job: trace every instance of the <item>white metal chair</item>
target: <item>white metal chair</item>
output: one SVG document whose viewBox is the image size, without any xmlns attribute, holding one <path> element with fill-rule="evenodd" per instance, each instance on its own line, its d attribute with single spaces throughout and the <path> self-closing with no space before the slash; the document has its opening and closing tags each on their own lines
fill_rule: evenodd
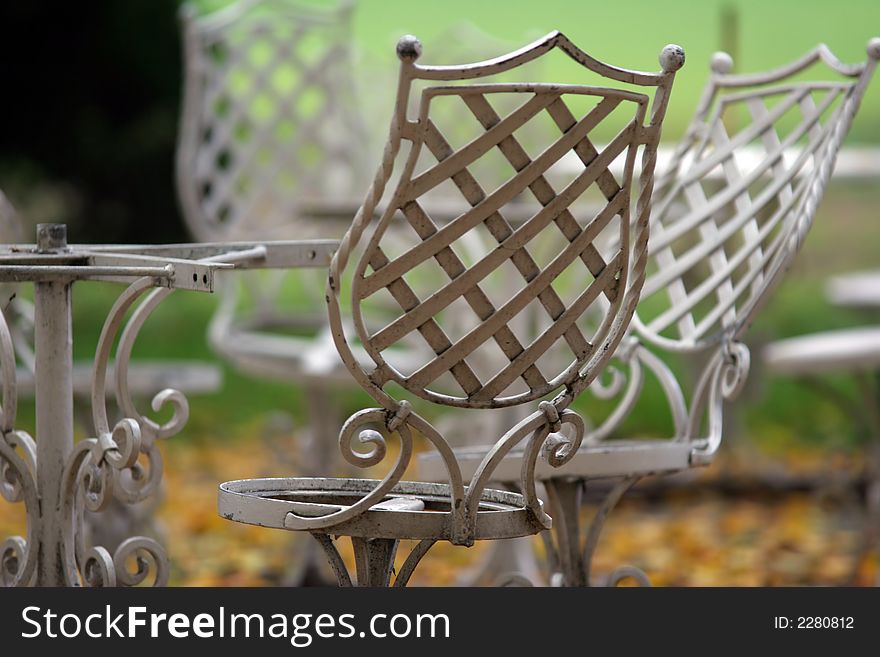
<svg viewBox="0 0 880 657">
<path fill-rule="evenodd" d="M 588 585 L 592 559 L 605 519 L 624 493 L 639 479 L 649 474 L 679 471 L 711 462 L 721 442 L 723 403 L 737 395 L 749 372 L 749 350 L 741 341 L 754 316 L 793 259 L 808 230 L 832 170 L 836 154 L 850 126 L 880 54 L 880 41 L 871 41 L 866 64 L 844 66 L 823 45 L 792 64 L 762 74 L 731 75 L 732 60 L 723 52 L 713 56 L 710 79 L 691 125 L 675 153 L 671 168 L 658 184 L 651 220 L 652 237 L 647 277 L 632 327 L 614 357 L 618 365 L 609 381 L 589 389 L 598 397 L 620 400 L 607 417 L 594 419 L 577 454 L 558 470 L 539 466 L 535 472 L 545 485 L 555 525 L 555 544 L 547 538 L 552 584 Z M 640 436 L 620 441 L 621 423 L 632 413 L 650 372 L 668 401 L 674 432 L 667 438 Z M 588 481 L 611 477 L 619 479 L 599 509 L 582 541 L 579 518 L 582 488 Z M 668 364 L 669 355 L 691 361 L 701 373 L 689 394 Z M 496 481 L 515 482 L 522 462 L 512 454 L 495 469 Z M 486 448 L 457 454 L 464 476 L 474 471 Z M 420 461 L 420 476 L 432 480 L 442 476 L 437 459 L 428 454 Z M 614 571 L 606 581 L 614 583 L 627 576 L 647 585 L 646 575 L 633 567 Z M 821 63 L 831 69 L 818 79 L 797 77 Z M 755 160 L 755 145 L 760 145 L 765 155 Z M 737 155 L 749 148 L 748 164 Z"/>
<path fill-rule="evenodd" d="M 478 540 L 531 535 L 551 525 L 534 488 L 534 467 L 541 451 L 558 467 L 576 453 L 585 425 L 568 406 L 600 372 L 627 329 L 643 281 L 656 148 L 674 75 L 685 59 L 682 49 L 669 45 L 661 55 L 662 71 L 656 74 L 627 71 L 597 61 L 556 31 L 512 54 L 468 66 L 419 66 L 420 44 L 414 37 L 403 37 L 396 48 L 401 64 L 396 106 L 384 155 L 373 182 L 329 269 L 327 302 L 336 348 L 353 377 L 380 405 L 354 414 L 343 426 L 338 439 L 343 456 L 352 464 L 367 469 L 388 462 L 383 479 L 256 479 L 223 483 L 219 495 L 219 513 L 230 520 L 312 533 L 324 548 L 342 586 L 353 583 L 331 536 L 352 536 L 359 585 L 389 585 L 400 539 L 419 541 L 399 570 L 393 585 L 404 585 L 425 553 L 440 539 L 467 546 Z M 396 399 L 399 389 L 424 402 L 472 410 L 521 406 L 556 394 L 499 438 L 466 487 L 458 461 L 444 437 L 406 401 Z M 503 73 L 559 49 L 604 84 L 485 83 L 483 78 Z M 462 119 L 473 117 L 485 129 L 481 137 L 454 149 L 431 119 L 436 105 L 458 104 Z M 446 484 L 401 481 L 412 458 L 415 434 L 419 434 L 439 453 L 446 472 Z M 469 209 L 439 226 L 420 203 L 433 188 L 448 182 L 456 187 Z M 515 132 L 544 110 L 560 121 L 559 134 L 539 152 L 528 154 L 518 143 Z M 485 488 L 505 454 L 521 443 L 527 446 L 519 479 L 522 495 Z M 470 167 L 497 148 L 517 162 L 508 180 L 495 189 L 484 189 Z M 555 190 L 543 174 L 571 149 L 585 156 L 583 169 L 565 189 Z M 551 325 L 537 339 L 525 341 L 514 332 L 514 320 L 533 304 L 541 306 Z M 396 362 L 391 347 L 410 335 L 419 335 L 434 355 L 416 365 Z M 503 215 L 514 196 L 529 189 L 540 205 L 530 220 L 513 229 Z M 489 231 L 495 242 L 476 263 L 466 264 L 457 253 L 460 240 L 473 231 Z M 523 279 L 523 286 L 510 298 L 491 299 L 481 285 L 485 278 L 503 271 Z M 598 186 L 607 197 L 603 209 L 580 224 L 569 210 L 586 189 Z M 558 231 L 564 245 L 544 262 L 537 262 L 528 249 L 535 237 Z M 469 363 L 485 352 L 502 351 L 507 365 L 489 377 L 480 378 Z M 570 299 L 560 297 L 552 282 L 571 270 L 591 282 Z M 386 238 L 395 215 L 409 227 L 409 247 L 395 254 Z M 597 327 L 585 334 L 577 323 L 601 296 L 607 300 Z M 630 218 L 632 171 L 638 150 L 644 151 L 636 213 Z M 502 118 L 492 109 L 496 96 L 513 94 L 522 101 L 517 110 Z M 599 124 L 616 128 L 616 137 L 598 153 L 589 136 Z M 475 327 L 462 334 L 450 333 L 450 318 L 463 312 L 476 316 Z M 370 301 L 387 294 L 399 305 L 395 318 L 375 313 Z M 416 84 L 424 84 L 417 117 L 407 116 L 408 101 Z M 559 351 L 568 353 L 564 368 L 545 368 L 542 356 Z M 625 174 L 619 182 L 607 172 L 611 160 L 626 158 Z M 350 298 L 354 329 L 348 332 L 342 319 L 342 298 Z M 384 191 L 397 163 L 402 165 L 399 181 L 390 195 Z M 601 235 L 615 234 L 617 246 L 600 253 Z M 370 355 L 367 368 L 352 352 L 354 340 Z M 370 221 L 383 198 L 390 198 L 377 224 Z M 386 440 L 392 435 L 397 442 L 396 459 Z M 355 451 L 357 442 L 370 451 Z"/>
</svg>

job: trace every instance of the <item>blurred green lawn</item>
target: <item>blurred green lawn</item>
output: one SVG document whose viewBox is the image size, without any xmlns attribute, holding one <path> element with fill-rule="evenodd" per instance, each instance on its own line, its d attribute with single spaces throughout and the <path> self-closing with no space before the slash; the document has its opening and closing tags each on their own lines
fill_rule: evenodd
<svg viewBox="0 0 880 657">
<path fill-rule="evenodd" d="M 669 0 L 663 3 L 644 0 L 617 0 L 610 2 L 563 0 L 507 0 L 503 3 L 468 0 L 362 0 L 356 4 L 354 19 L 355 48 L 363 55 L 356 60 L 359 67 L 369 66 L 371 82 L 377 74 L 397 74 L 394 46 L 402 34 L 416 34 L 424 44 L 423 63 L 454 64 L 449 53 L 479 52 L 486 56 L 503 54 L 471 44 L 452 43 L 450 37 L 456 26 L 469 24 L 513 49 L 558 28 L 589 53 L 612 64 L 635 69 L 658 70 L 657 56 L 666 43 L 677 43 L 686 49 L 687 65 L 677 77 L 664 131 L 667 138 L 677 138 L 686 126 L 707 77 L 710 55 L 724 45 L 721 27 L 724 8 L 732 8 L 738 17 L 736 67 L 741 72 L 764 70 L 790 62 L 824 41 L 843 62 L 865 61 L 865 46 L 871 37 L 880 36 L 880 3 L 875 0 L 841 0 L 832 3 L 825 0 Z M 850 142 L 880 142 L 880 85 L 875 84 L 866 96 L 861 116 L 850 134 Z M 230 4 L 230 0 L 193 0 L 203 13 Z M 564 58 L 552 58 L 547 66 L 548 77 L 564 65 Z M 339 0 L 301 0 L 312 5 L 337 6 Z M 386 115 L 392 101 L 390 92 L 374 89 L 370 92 L 387 97 Z M 384 132 L 385 119 L 379 124 Z"/>
</svg>

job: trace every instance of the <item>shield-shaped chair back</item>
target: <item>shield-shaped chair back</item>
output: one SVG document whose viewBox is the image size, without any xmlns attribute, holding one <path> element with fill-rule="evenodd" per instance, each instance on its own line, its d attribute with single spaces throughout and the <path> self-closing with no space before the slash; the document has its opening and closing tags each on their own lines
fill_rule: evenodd
<svg viewBox="0 0 880 657">
<path fill-rule="evenodd" d="M 452 406 L 487 408 L 527 403 L 564 388 L 569 398 L 588 385 L 626 331 L 643 280 L 654 163 L 661 126 L 674 73 L 683 62 L 682 50 L 669 46 L 660 57 L 664 70 L 656 75 L 622 70 L 594 60 L 557 31 L 507 56 L 472 65 L 434 67 L 415 64 L 421 47 L 413 37 L 397 44 L 401 67 L 396 108 L 383 161 L 363 204 L 331 265 L 329 302 L 331 319 L 343 359 L 364 388 L 386 407 L 397 406 L 383 389 L 391 382 L 426 400 Z M 576 84 L 487 82 L 482 79 L 509 71 L 558 49 L 613 86 Z M 451 145 L 431 119 L 434 106 L 445 101 L 459 103 L 462 120 L 476 120 L 482 133 L 460 147 Z M 356 338 L 376 366 L 364 369 L 351 354 L 340 316 L 341 276 L 355 249 L 360 251 L 351 275 L 350 298 Z M 442 225 L 433 219 L 422 199 L 443 183 L 467 202 L 467 209 Z M 423 339 L 434 356 L 405 372 L 386 358 L 386 350 L 415 333 Z M 555 138 L 528 153 L 517 140 L 515 133 L 545 111 L 559 127 Z M 510 177 L 493 189 L 484 188 L 470 172 L 481 158 L 498 151 L 508 163 Z M 514 320 L 536 302 L 552 323 L 540 335 L 523 338 L 513 331 Z M 505 269 L 522 281 L 517 292 L 507 299 L 493 299 L 482 286 L 484 279 Z M 468 361 L 484 349 L 501 350 L 507 364 L 490 376 L 479 377 Z M 563 187 L 556 188 L 544 174 L 570 152 L 580 164 L 576 176 Z M 557 231 L 564 245 L 543 262 L 536 262 L 528 245 L 545 231 Z M 491 248 L 468 263 L 460 255 L 459 242 L 478 230 L 492 235 Z M 504 212 L 520 194 L 532 194 L 539 209 L 527 220 L 513 227 Z M 605 203 L 587 216 L 573 216 L 574 203 L 591 187 L 600 190 Z M 409 227 L 410 243 L 395 254 L 386 250 L 386 234 L 393 221 Z M 583 334 L 576 321 L 605 296 L 604 318 L 591 334 Z M 570 299 L 562 299 L 552 283 L 574 268 L 584 283 Z M 556 346 L 569 350 L 568 367 L 542 372 L 538 360 Z M 381 295 L 392 297 L 400 311 L 393 316 L 370 317 L 370 300 Z M 643 151 L 636 216 L 629 217 L 634 166 L 638 150 Z M 497 95 L 515 95 L 521 99 L 517 110 L 500 117 L 492 105 Z M 463 335 L 451 336 L 445 330 L 462 311 L 473 315 L 474 321 Z M 613 138 L 600 150 L 591 138 L 598 125 L 614 124 Z M 426 81 L 415 117 L 407 116 L 410 94 L 417 81 Z M 403 160 L 399 180 L 386 202 L 382 195 L 397 160 Z M 610 231 L 618 247 L 602 251 L 599 237 Z M 618 156 L 626 160 L 622 175 L 614 176 L 608 168 Z M 386 203 L 377 222 L 370 221 L 380 203 Z M 402 142 L 408 142 L 408 154 L 401 153 Z M 449 388 L 439 382 L 447 374 Z"/>
</svg>

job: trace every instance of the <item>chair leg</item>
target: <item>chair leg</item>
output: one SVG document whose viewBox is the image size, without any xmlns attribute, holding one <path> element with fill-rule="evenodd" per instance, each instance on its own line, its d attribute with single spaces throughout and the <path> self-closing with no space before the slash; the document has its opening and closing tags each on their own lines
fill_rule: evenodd
<svg viewBox="0 0 880 657">
<path fill-rule="evenodd" d="M 584 550 L 584 566 L 587 578 L 590 578 L 593 557 L 603 528 L 611 512 L 623 496 L 641 477 L 637 475 L 631 475 L 621 480 L 608 494 L 593 518 L 586 539 Z M 614 586 L 624 579 L 634 579 L 641 586 L 650 586 L 650 580 L 644 572 L 633 566 L 622 566 L 611 572 L 604 581 L 603 586 Z"/>
<path fill-rule="evenodd" d="M 552 479 L 544 482 L 551 515 L 553 519 L 553 534 L 556 543 L 548 548 L 548 554 L 552 554 L 551 565 L 555 562 L 551 577 L 551 585 L 562 586 L 589 586 L 593 583 L 591 576 L 593 556 L 608 516 L 625 493 L 641 478 L 634 475 L 625 478 L 612 488 L 590 523 L 583 548 L 581 547 L 580 512 L 584 481 L 577 479 Z M 643 586 L 650 586 L 650 581 L 644 572 L 634 566 L 625 566 L 615 570 L 601 581 L 601 585 L 614 586 L 624 579 L 633 579 Z"/>
<path fill-rule="evenodd" d="M 399 571 L 395 573 L 395 559 L 399 545 L 399 540 L 391 539 L 351 537 L 354 550 L 357 579 L 355 584 L 359 587 L 402 587 L 406 586 L 415 569 L 436 541 L 428 539 L 420 541 L 412 550 Z M 312 535 L 324 551 L 341 587 L 350 587 L 355 585 L 345 564 L 331 537 L 315 531 Z M 391 580 L 396 575 L 392 584 Z"/>
<path fill-rule="evenodd" d="M 352 544 L 354 548 L 358 586 L 381 587 L 389 587 L 391 580 L 399 541 L 395 539 L 375 539 L 352 537 Z"/>
<path fill-rule="evenodd" d="M 588 586 L 587 574 L 580 546 L 580 522 L 579 515 L 581 506 L 583 485 L 581 480 L 560 478 L 544 481 L 553 523 L 553 530 L 556 540 L 556 552 L 559 570 L 551 579 L 551 583 L 563 586 L 578 587 Z"/>
<path fill-rule="evenodd" d="M 338 429 L 341 425 L 339 410 L 331 401 L 332 388 L 319 382 L 309 381 L 304 389 L 307 404 L 308 436 L 303 447 L 303 470 L 307 476 L 327 476 L 334 472 L 339 465 L 338 436 Z"/>
</svg>

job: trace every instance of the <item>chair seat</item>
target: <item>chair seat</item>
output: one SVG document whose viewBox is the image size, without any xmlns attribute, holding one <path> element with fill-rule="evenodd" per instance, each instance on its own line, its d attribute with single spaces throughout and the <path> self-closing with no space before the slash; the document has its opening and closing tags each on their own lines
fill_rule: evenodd
<svg viewBox="0 0 880 657">
<path fill-rule="evenodd" d="M 568 463 L 556 469 L 539 457 L 535 471 L 537 479 L 546 479 L 562 477 L 587 478 L 597 478 L 679 471 L 691 467 L 690 455 L 695 445 L 691 442 L 664 440 L 611 440 L 596 444 L 583 446 Z M 443 481 L 447 476 L 442 459 L 434 452 L 419 455 L 418 462 L 418 478 L 427 481 Z M 492 479 L 501 482 L 518 482 L 521 477 L 521 451 L 513 451 L 506 456 L 497 467 Z M 482 461 L 488 447 L 456 449 L 455 453 L 465 479 L 470 480 Z"/>
<path fill-rule="evenodd" d="M 238 522 L 266 527 L 297 530 L 296 519 L 331 514 L 355 503 L 379 484 L 379 480 L 330 478 L 263 478 L 225 482 L 219 486 L 218 512 L 224 518 Z M 356 517 L 328 528 L 325 533 L 340 536 L 410 540 L 449 540 L 452 536 L 450 492 L 448 484 L 401 481 L 397 484 L 383 500 Z M 524 506 L 523 497 L 516 493 L 487 489 L 483 493 L 477 515 L 474 539 L 487 540 L 528 536 L 545 529 Z"/>
<path fill-rule="evenodd" d="M 216 392 L 222 387 L 223 376 L 221 367 L 210 362 L 183 360 L 164 360 L 146 361 L 140 360 L 129 365 L 128 374 L 129 389 L 133 397 L 142 397 L 151 396 L 166 388 L 172 388 L 187 394 L 208 394 Z M 93 365 L 89 363 L 75 363 L 72 372 L 73 392 L 77 397 L 90 396 L 93 376 Z M 33 372 L 24 368 L 17 368 L 16 377 L 19 394 L 28 397 L 33 396 L 35 391 L 35 381 Z M 108 397 L 115 395 L 115 369 L 112 362 L 108 368 L 106 389 Z"/>
<path fill-rule="evenodd" d="M 765 348 L 763 355 L 768 366 L 781 373 L 803 375 L 828 372 L 869 371 L 880 369 L 880 327 L 865 327 L 824 332 L 787 339 L 772 343 Z"/>
</svg>

